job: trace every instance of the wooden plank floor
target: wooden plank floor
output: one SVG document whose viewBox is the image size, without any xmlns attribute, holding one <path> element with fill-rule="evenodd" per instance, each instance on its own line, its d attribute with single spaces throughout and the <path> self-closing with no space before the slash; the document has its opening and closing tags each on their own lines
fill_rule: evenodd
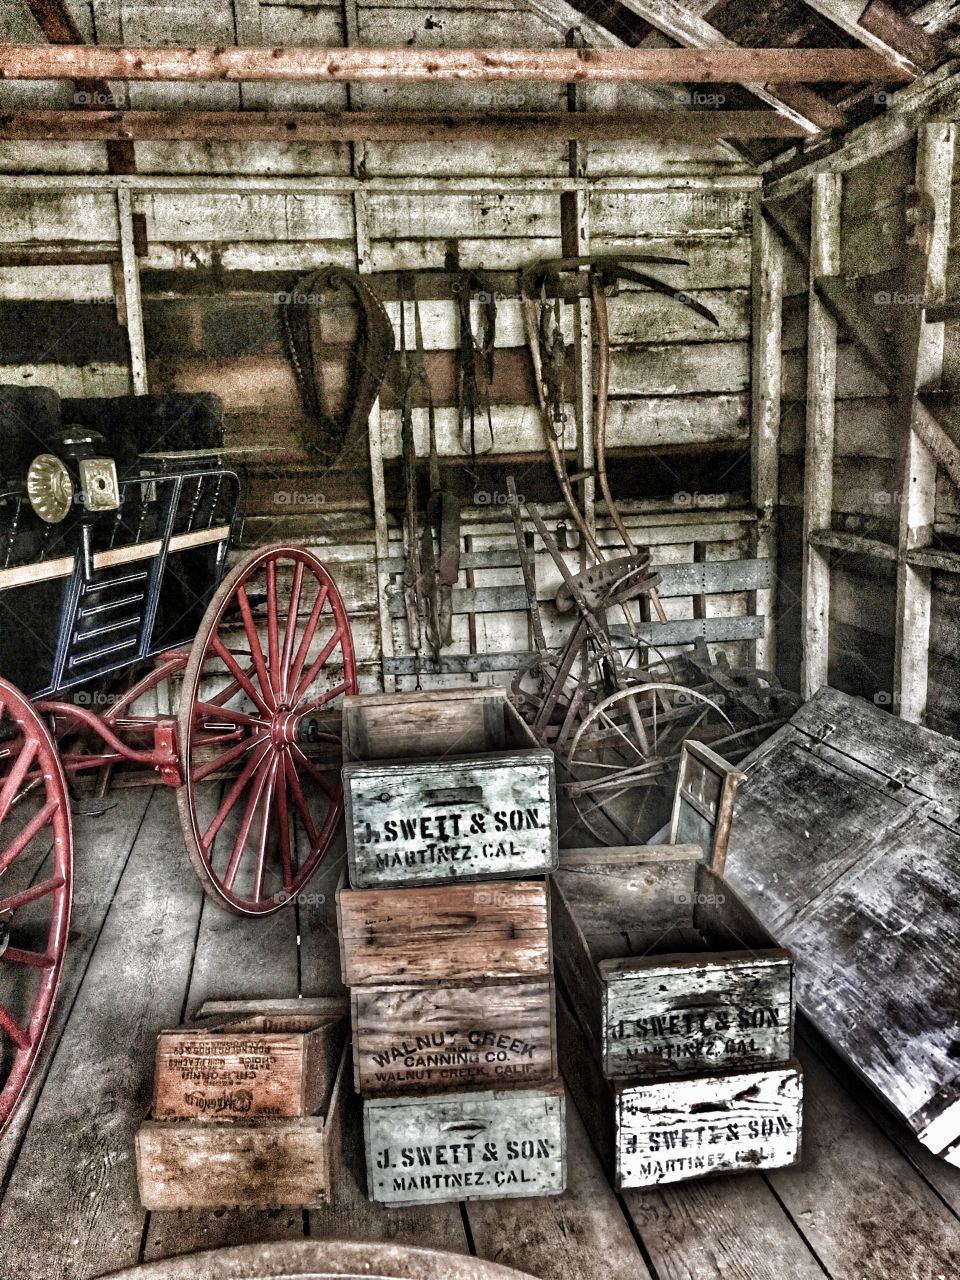
<svg viewBox="0 0 960 1280">
<path fill-rule="evenodd" d="M 807 1090 L 803 1164 L 794 1170 L 714 1178 L 658 1190 L 614 1193 L 607 1184 L 579 1115 L 570 1104 L 569 1191 L 562 1197 L 385 1210 L 368 1202 L 363 1189 L 359 1107 L 352 1099 L 334 1202 L 320 1211 L 144 1213 L 137 1195 L 132 1135 L 149 1106 L 155 1033 L 212 998 L 330 994 L 339 988 L 333 893 L 343 859 L 334 851 L 309 889 L 309 900 L 264 922 L 237 920 L 205 900 L 184 854 L 172 792 L 118 791 L 116 807 L 98 819 L 79 819 L 74 937 L 43 1072 L 0 1148 L 0 1280 L 85 1280 L 137 1262 L 229 1244 L 300 1238 L 386 1240 L 476 1254 L 551 1280 L 722 1280 L 955 1280 L 960 1273 L 960 1172 L 933 1158 L 857 1084 L 811 1031 L 799 1036 Z"/>
</svg>

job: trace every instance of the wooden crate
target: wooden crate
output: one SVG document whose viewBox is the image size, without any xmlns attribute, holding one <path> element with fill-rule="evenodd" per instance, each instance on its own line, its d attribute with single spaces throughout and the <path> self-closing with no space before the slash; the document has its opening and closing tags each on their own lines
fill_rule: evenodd
<svg viewBox="0 0 960 1280">
<path fill-rule="evenodd" d="M 794 1024 L 794 965 L 790 951 L 780 948 L 704 861 L 697 845 L 668 845 L 562 851 L 551 894 L 557 971 L 607 1077 L 647 1078 L 744 1069 L 785 1063 L 792 1057 Z"/>
<path fill-rule="evenodd" d="M 760 1069 L 647 1080 L 605 1078 L 580 1025 L 564 1000 L 557 1002 L 561 1058 L 574 1098 L 616 1190 L 684 1181 L 713 1174 L 792 1166 L 800 1161 L 802 1121 L 802 1069 L 798 1061 Z"/>
<path fill-rule="evenodd" d="M 444 981 L 463 982 L 548 976 L 552 971 L 548 885 L 543 881 L 488 881 L 475 883 L 401 889 L 338 889 L 337 902 L 343 982 L 348 986 L 376 986 Z"/>
<path fill-rule="evenodd" d="M 467 688 L 416 693 L 359 695 L 343 699 L 344 785 L 349 879 L 354 888 L 421 885 L 490 878 L 526 877 L 550 872 L 556 864 L 557 836 L 553 753 L 540 746 L 500 688 L 471 686 Z"/>
<path fill-rule="evenodd" d="M 212 1017 L 158 1035 L 153 1116 L 156 1120 L 192 1118 L 209 1122 L 232 1122 L 238 1119 L 305 1117 L 313 1115 L 324 1107 L 343 1045 L 346 1027 L 341 1015 L 301 1013 L 297 1001 L 287 1001 L 287 1009 Z"/>
<path fill-rule="evenodd" d="M 565 1099 L 563 1085 L 558 1080 L 545 1086 L 396 1098 L 377 1098 L 363 1101 L 368 1193 L 371 1200 L 390 1205 L 555 1194 L 564 1191 L 566 1183 Z"/>
<path fill-rule="evenodd" d="M 555 998 L 552 978 L 505 982 L 448 983 L 412 986 L 355 987 L 352 992 L 354 1087 L 365 1096 L 459 1089 L 467 1087 L 499 1087 L 518 1082 L 533 1083 L 555 1079 L 558 1073 L 555 1028 Z"/>
<path fill-rule="evenodd" d="M 141 1202 L 147 1210 L 244 1208 L 313 1207 L 327 1203 L 332 1188 L 331 1153 L 340 1149 L 342 1110 L 348 1096 L 348 1065 L 349 1045 L 345 1045 L 323 1114 L 289 1119 L 238 1120 L 230 1124 L 214 1124 L 201 1120 L 146 1120 L 136 1135 L 137 1176 Z"/>
</svg>

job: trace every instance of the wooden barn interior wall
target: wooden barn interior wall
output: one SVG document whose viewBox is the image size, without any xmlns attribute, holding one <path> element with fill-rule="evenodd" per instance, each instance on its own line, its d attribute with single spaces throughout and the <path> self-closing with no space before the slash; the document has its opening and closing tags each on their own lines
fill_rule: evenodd
<svg viewBox="0 0 960 1280">
<path fill-rule="evenodd" d="M 118 180 L 108 174 L 102 145 L 0 146 L 0 335 L 3 382 L 51 386 L 64 395 L 116 395 L 132 391 L 212 390 L 226 402 L 228 443 L 264 447 L 248 464 L 243 544 L 289 539 L 321 548 L 342 586 L 354 621 L 365 688 L 385 679 L 379 662 L 410 654 L 397 592 L 402 581 L 402 492 L 395 368 L 370 422 L 370 441 L 322 475 L 301 448 L 302 408 L 280 329 L 277 296 L 312 269 L 335 263 L 370 272 L 397 326 L 396 271 L 441 271 L 453 250 L 461 266 L 507 272 L 571 248 L 595 252 L 650 250 L 689 260 L 658 274 L 716 311 L 716 329 L 671 299 L 629 289 L 612 299 L 611 471 L 634 537 L 665 567 L 717 560 L 750 562 L 695 599 L 682 575 L 664 595 L 670 620 L 687 620 L 683 634 L 719 637 L 732 661 L 772 661 L 771 594 L 752 562 L 769 554 L 750 494 L 751 275 L 755 269 L 757 177 L 726 148 L 644 144 L 547 144 L 533 140 L 522 146 L 136 144 L 138 175 Z M 453 389 L 457 327 L 454 301 L 431 298 L 427 277 L 419 288 L 428 353 L 439 394 L 438 429 L 444 476 L 464 500 L 464 560 L 450 655 L 530 650 L 511 516 L 503 503 L 509 472 L 523 495 L 543 503 L 552 525 L 563 519 L 558 489 L 546 462 L 518 299 L 499 296 L 493 451 L 472 465 L 457 437 Z M 522 6 L 490 0 L 470 9 L 264 3 L 152 6 L 95 3 L 100 43 L 187 41 L 222 17 L 226 44 L 243 15 L 247 43 L 489 44 L 492 21 L 500 45 L 556 44 L 557 26 Z M 312 86 L 116 85 L 117 100 L 135 107 L 367 107 L 567 109 L 565 85 L 351 86 Z M 565 443 L 588 461 L 593 447 L 585 421 L 591 338 L 587 308 L 565 307 L 573 386 Z M 668 91 L 590 85 L 576 105 L 616 112 Z M 70 102 L 73 86 L 0 85 L 0 105 Z M 538 554 L 538 585 L 547 598 L 560 582 L 554 565 Z M 57 251 L 74 264 L 30 265 L 37 250 Z M 547 610 L 548 639 L 559 641 L 569 624 Z M 447 654 L 444 672 L 422 682 L 463 682 Z M 330 338 L 346 344 L 349 328 L 332 312 Z M 614 541 L 602 509 L 596 514 L 600 540 Z M 426 454 L 426 414 L 418 413 L 419 453 Z M 580 551 L 571 540 L 570 565 L 579 568 Z"/>
<path fill-rule="evenodd" d="M 904 408 L 843 325 L 838 325 L 812 282 L 815 272 L 838 276 L 867 325 L 885 330 L 893 357 L 893 378 L 919 326 L 922 359 L 916 383 L 950 438 L 956 435 L 954 400 L 960 381 L 960 327 L 955 317 L 924 314 L 923 303 L 949 303 L 958 293 L 958 239 L 955 101 L 941 104 L 931 122 L 920 115 L 911 129 L 892 130 L 886 143 L 879 125 L 839 163 L 773 186 L 778 206 L 800 225 L 806 242 L 820 247 L 821 260 L 807 262 L 775 236 L 782 269 L 782 303 L 777 636 L 779 673 L 786 684 L 809 692 L 824 681 L 949 734 L 960 732 L 958 623 L 960 619 L 959 501 L 956 487 L 912 432 Z M 927 193 L 933 210 L 933 256 L 922 292 L 909 270 L 909 246 L 918 194 Z M 815 607 L 826 603 L 826 625 L 815 625 Z"/>
</svg>

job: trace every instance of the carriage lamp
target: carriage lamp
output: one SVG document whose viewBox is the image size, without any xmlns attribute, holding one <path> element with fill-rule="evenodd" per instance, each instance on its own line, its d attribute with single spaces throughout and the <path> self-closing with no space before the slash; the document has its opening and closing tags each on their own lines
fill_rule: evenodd
<svg viewBox="0 0 960 1280">
<path fill-rule="evenodd" d="M 120 505 L 120 493 L 116 465 L 113 459 L 105 457 L 89 457 L 79 461 L 79 469 L 82 497 L 85 508 L 89 511 L 95 512 L 116 510 Z"/>
<path fill-rule="evenodd" d="M 72 506 L 75 493 L 74 483 L 67 467 L 59 458 L 52 454 L 40 454 L 32 461 L 27 474 L 27 495 L 32 509 L 39 518 L 49 524 L 56 524 L 64 521 Z"/>
</svg>

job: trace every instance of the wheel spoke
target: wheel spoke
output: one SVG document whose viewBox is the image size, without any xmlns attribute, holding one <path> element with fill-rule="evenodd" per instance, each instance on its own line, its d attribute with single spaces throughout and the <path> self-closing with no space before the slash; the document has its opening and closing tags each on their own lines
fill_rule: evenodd
<svg viewBox="0 0 960 1280">
<path fill-rule="evenodd" d="M 315 767 L 298 745 L 293 745 L 291 749 L 293 754 L 306 772 L 325 792 L 330 799 L 334 798 L 336 790 L 324 776 L 322 772 Z"/>
<path fill-rule="evenodd" d="M 211 846 L 222 826 L 253 774 L 265 757 L 270 747 L 270 742 L 263 742 L 254 756 L 247 764 L 224 799 L 215 817 L 203 834 L 201 844 L 209 856 Z"/>
<path fill-rule="evenodd" d="M 285 766 L 287 777 L 296 808 L 299 813 L 310 843 L 311 850 L 316 849 L 318 842 L 318 834 L 312 818 L 295 768 L 288 753 L 285 760 Z"/>
<path fill-rule="evenodd" d="M 282 689 L 280 663 L 280 654 L 276 562 L 271 560 L 267 562 L 266 571 L 267 590 L 268 654 L 268 675 L 275 702 L 277 701 Z"/>
<path fill-rule="evenodd" d="M 264 790 L 259 834 L 256 850 L 251 895 L 255 901 L 260 902 L 263 897 L 263 883 L 265 874 L 267 849 L 270 831 L 271 802 L 275 790 L 278 768 L 281 762 L 280 755 L 275 755 L 272 761 Z"/>
<path fill-rule="evenodd" d="M 223 708 L 209 702 L 203 701 L 195 703 L 194 710 L 194 716 L 195 722 L 202 717 L 207 717 L 215 724 L 220 721 L 258 728 L 265 728 L 262 720 L 250 714 L 232 709 Z"/>
<path fill-rule="evenodd" d="M 282 883 L 284 889 L 289 889 L 293 882 L 293 871 L 290 832 L 290 818 L 288 804 L 288 786 L 285 767 L 279 771 L 277 791 L 277 808 L 278 816 Z"/>
<path fill-rule="evenodd" d="M 241 689 L 248 695 L 264 716 L 268 718 L 272 717 L 273 711 L 264 698 L 256 689 L 252 682 L 220 640 L 218 635 L 214 634 L 211 638 L 211 644 L 214 651 L 232 673 Z"/>
<path fill-rule="evenodd" d="M 6 818 L 20 788 L 38 753 L 39 743 L 35 740 L 27 740 L 20 753 L 7 775 L 3 785 L 0 789 L 0 823 Z"/>
<path fill-rule="evenodd" d="M 302 698 L 333 651 L 339 643 L 342 635 L 339 627 L 337 627 L 305 674 L 299 682 L 293 695 L 293 701 L 297 702 Z"/>
<path fill-rule="evenodd" d="M 232 889 L 244 854 L 253 820 L 262 796 L 276 766 L 272 758 L 268 764 L 266 754 L 261 761 L 252 784 L 242 818 L 238 834 L 234 843 L 229 862 L 223 877 L 224 888 Z"/>
<path fill-rule="evenodd" d="M 304 562 L 297 560 L 291 590 L 288 614 L 285 627 L 281 663 L 280 688 L 284 694 L 288 693 L 291 663 L 296 635 L 296 629 L 304 570 Z"/>
<path fill-rule="evenodd" d="M 25 1050 L 31 1047 L 31 1039 L 29 1033 L 23 1030 L 4 1006 L 0 1006 L 0 1030 L 6 1033 L 20 1049 Z"/>
<path fill-rule="evenodd" d="M 56 962 L 54 958 L 44 953 L 40 953 L 9 947 L 0 956 L 0 961 L 12 962 L 37 968 L 45 969 L 52 968 Z"/>
<path fill-rule="evenodd" d="M 65 882 L 63 875 L 52 877 L 16 894 L 0 900 L 0 914 L 14 911 L 56 891 L 64 886 Z"/>
<path fill-rule="evenodd" d="M 299 680 L 306 660 L 310 645 L 318 627 L 320 615 L 326 603 L 329 588 L 325 584 L 320 587 L 290 670 L 288 681 L 288 686 L 295 686 Z"/>
<path fill-rule="evenodd" d="M 49 800 L 26 825 L 0 856 L 0 876 L 4 872 L 51 819 L 58 808 L 58 800 L 54 797 Z"/>
<path fill-rule="evenodd" d="M 245 587 L 241 585 L 237 592 L 237 599 L 251 652 L 251 656 L 264 697 L 271 709 L 275 709 L 276 699 L 268 671 L 259 637 L 253 617 Z"/>
<path fill-rule="evenodd" d="M 223 753 L 194 770 L 193 777 L 195 782 L 202 782 L 212 774 L 232 763 L 261 742 L 263 738 L 250 738 L 242 741 Z"/>
<path fill-rule="evenodd" d="M 351 686 L 347 681 L 343 681 L 310 702 L 299 708 L 300 714 L 305 715 L 312 713 L 341 693 L 347 692 Z M 334 742 L 342 741 L 336 735 L 324 734 L 320 738 Z"/>
</svg>

